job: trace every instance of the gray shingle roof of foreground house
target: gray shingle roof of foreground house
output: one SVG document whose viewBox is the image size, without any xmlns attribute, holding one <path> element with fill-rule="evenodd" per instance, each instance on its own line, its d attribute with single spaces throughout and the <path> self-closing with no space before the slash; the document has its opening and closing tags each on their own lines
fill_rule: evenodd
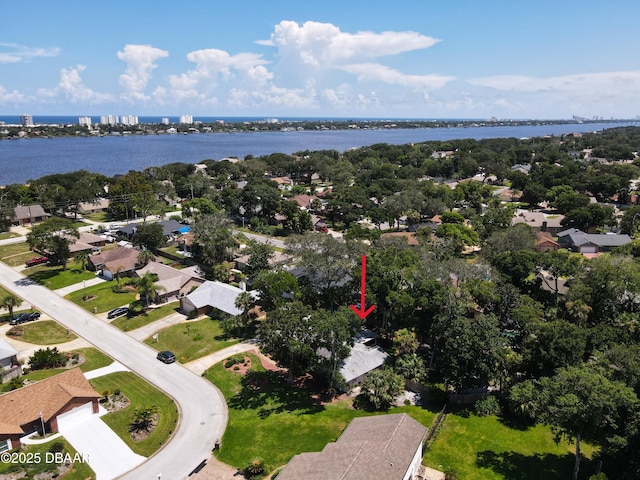
<svg viewBox="0 0 640 480">
<path fill-rule="evenodd" d="M 369 480 L 373 479 L 396 480 L 409 480 L 415 478 L 421 464 L 423 442 L 428 429 L 405 413 L 354 418 L 336 442 L 327 444 L 321 452 L 305 453 L 294 456 L 278 475 L 278 480 Z"/>
</svg>

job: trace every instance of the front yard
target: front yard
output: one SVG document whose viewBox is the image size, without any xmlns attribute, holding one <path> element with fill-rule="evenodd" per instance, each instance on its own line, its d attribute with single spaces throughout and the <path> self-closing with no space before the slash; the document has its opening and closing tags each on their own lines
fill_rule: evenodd
<svg viewBox="0 0 640 480">
<path fill-rule="evenodd" d="M 136 329 L 163 318 L 176 312 L 179 306 L 179 302 L 172 302 L 149 310 L 139 315 L 132 317 L 124 316 L 117 318 L 110 323 L 123 331 L 128 331 Z"/>
<path fill-rule="evenodd" d="M 64 297 L 91 312 L 100 313 L 109 311 L 114 308 L 124 305 L 128 305 L 135 300 L 136 294 L 135 290 L 129 290 L 123 293 L 117 293 L 113 292 L 113 287 L 117 285 L 115 281 L 109 281 L 78 290 L 67 295 Z M 89 298 L 86 300 L 82 299 L 86 294 Z"/>
<path fill-rule="evenodd" d="M 25 269 L 23 273 L 31 279 L 48 288 L 54 290 L 95 278 L 95 272 L 84 270 L 79 262 L 70 260 L 67 266 L 67 270 L 63 270 L 62 266 L 50 266 L 42 265 Z"/>
<path fill-rule="evenodd" d="M 9 266 L 13 267 L 26 264 L 25 262 L 39 255 L 35 252 L 31 251 L 26 242 L 21 242 L 19 243 L 5 245 L 0 247 L 0 261 L 1 261 Z"/>
<path fill-rule="evenodd" d="M 98 392 L 106 392 L 113 393 L 119 390 L 131 403 L 128 407 L 108 414 L 102 417 L 103 421 L 119 435 L 135 453 L 148 457 L 157 451 L 169 438 L 175 429 L 178 419 L 178 412 L 177 407 L 172 399 L 133 373 L 129 372 L 117 372 L 94 379 L 90 382 Z M 138 407 L 149 407 L 156 406 L 159 414 L 157 426 L 153 430 L 145 439 L 137 442 L 131 438 L 130 429 L 132 412 Z"/>
<path fill-rule="evenodd" d="M 190 321 L 169 327 L 158 332 L 158 340 L 151 338 L 146 339 L 145 343 L 158 351 L 169 350 L 173 352 L 179 362 L 184 363 L 191 361 L 235 344 L 240 341 L 237 339 L 227 339 L 224 334 L 218 320 L 214 320 L 208 317 L 198 321 Z"/>
<path fill-rule="evenodd" d="M 66 328 L 52 320 L 44 320 L 31 323 L 26 323 L 12 328 L 7 334 L 14 329 L 22 329 L 22 334 L 13 338 L 21 341 L 38 345 L 51 345 L 68 342 L 78 338 Z"/>
</svg>

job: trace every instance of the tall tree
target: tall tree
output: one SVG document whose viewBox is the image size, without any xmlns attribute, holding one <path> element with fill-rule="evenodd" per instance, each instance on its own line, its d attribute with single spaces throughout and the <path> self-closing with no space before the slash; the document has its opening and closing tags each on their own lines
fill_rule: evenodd
<svg viewBox="0 0 640 480">
<path fill-rule="evenodd" d="M 558 442 L 563 436 L 575 442 L 575 459 L 572 480 L 577 480 L 581 458 L 581 441 L 587 441 L 605 448 L 623 428 L 623 423 L 630 418 L 630 414 L 638 405 L 638 398 L 632 389 L 619 382 L 610 380 L 589 365 L 561 368 L 553 377 L 544 377 L 538 380 L 524 382 L 512 388 L 509 399 L 520 411 L 525 411 L 538 422 L 550 425 Z"/>
<path fill-rule="evenodd" d="M 233 235 L 232 229 L 233 225 L 231 221 L 222 213 L 213 213 L 213 214 L 200 216 L 194 223 L 191 229 L 194 235 L 194 242 L 193 249 L 196 256 L 205 264 L 211 266 L 230 259 L 232 252 L 237 248 L 238 244 Z"/>
<path fill-rule="evenodd" d="M 76 227 L 73 226 L 73 222 L 69 219 L 57 217 L 51 217 L 40 224 L 35 226 L 27 236 L 27 243 L 33 249 L 47 253 L 50 258 L 50 262 L 62 264 L 64 270 L 66 270 L 68 260 L 71 255 L 70 250 L 70 245 L 75 242 L 80 235 Z"/>
</svg>

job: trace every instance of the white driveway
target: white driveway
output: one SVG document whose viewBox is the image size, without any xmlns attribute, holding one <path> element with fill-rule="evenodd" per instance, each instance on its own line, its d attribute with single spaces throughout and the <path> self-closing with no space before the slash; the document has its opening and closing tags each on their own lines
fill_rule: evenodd
<svg viewBox="0 0 640 480">
<path fill-rule="evenodd" d="M 144 462 L 146 458 L 135 453 L 100 419 L 99 415 L 93 414 L 71 422 L 65 422 L 60 425 L 59 431 L 78 453 L 88 460 L 89 466 L 94 470 L 97 480 L 110 480 L 114 479 Z"/>
</svg>

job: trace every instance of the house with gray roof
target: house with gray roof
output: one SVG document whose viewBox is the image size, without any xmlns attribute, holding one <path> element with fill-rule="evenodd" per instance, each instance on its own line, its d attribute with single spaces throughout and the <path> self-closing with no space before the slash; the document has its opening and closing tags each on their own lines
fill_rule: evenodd
<svg viewBox="0 0 640 480">
<path fill-rule="evenodd" d="M 340 373 L 344 379 L 347 385 L 351 388 L 364 380 L 366 374 L 384 365 L 389 357 L 389 356 L 381 347 L 376 344 L 377 335 L 372 331 L 364 329 L 356 334 L 354 340 L 354 344 L 349 355 L 344 361 L 340 369 Z"/>
<path fill-rule="evenodd" d="M 581 253 L 593 253 L 606 252 L 618 247 L 624 246 L 632 241 L 631 236 L 624 234 L 616 234 L 612 233 L 600 234 L 589 234 L 577 229 L 573 228 L 562 231 L 558 233 L 558 243 L 564 248 Z"/>
<path fill-rule="evenodd" d="M 336 442 L 327 444 L 322 451 L 298 454 L 294 456 L 278 475 L 278 480 L 369 480 L 373 479 L 396 480 L 413 480 L 417 478 L 420 471 L 424 440 L 428 429 L 405 413 L 354 418 L 346 428 Z"/>
<path fill-rule="evenodd" d="M 236 308 L 235 303 L 236 299 L 244 290 L 231 285 L 216 281 L 206 281 L 192 292 L 182 297 L 180 301 L 182 311 L 187 314 L 195 311 L 199 315 L 207 314 L 216 310 L 232 316 L 241 314 L 243 310 Z M 250 293 L 256 300 L 258 297 L 258 293 L 252 290 Z"/>
<path fill-rule="evenodd" d="M 177 269 L 159 262 L 150 262 L 135 272 L 134 276 L 141 277 L 145 274 L 152 274 L 157 275 L 158 280 L 153 283 L 157 288 L 155 301 L 157 302 L 180 298 L 204 283 L 205 281 L 201 273 L 196 272 L 194 268 Z"/>
<path fill-rule="evenodd" d="M 25 206 L 21 205 L 14 207 L 14 218 L 12 219 L 12 223 L 21 225 L 34 223 L 44 221 L 50 215 L 45 212 L 42 206 L 37 204 L 35 205 L 27 205 Z"/>
</svg>

